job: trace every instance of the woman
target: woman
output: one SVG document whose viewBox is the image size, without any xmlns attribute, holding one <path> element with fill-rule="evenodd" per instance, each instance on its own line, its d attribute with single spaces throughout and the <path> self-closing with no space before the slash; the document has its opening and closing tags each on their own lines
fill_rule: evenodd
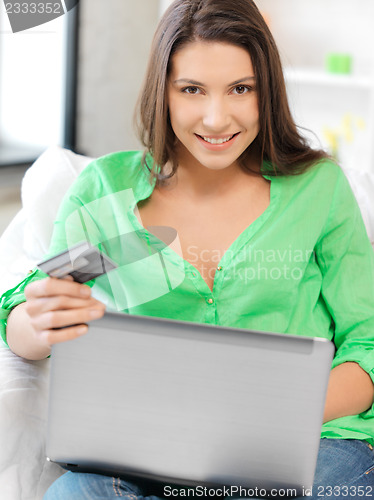
<svg viewBox="0 0 374 500">
<path fill-rule="evenodd" d="M 67 280 L 50 279 L 36 269 L 25 281 L 2 297 L 3 334 L 13 352 L 30 359 L 41 359 L 49 355 L 51 344 L 70 340 L 87 332 L 87 322 L 103 315 L 106 302 L 125 312 L 254 329 L 323 337 L 334 340 L 336 348 L 327 397 L 313 497 L 347 498 L 359 491 L 370 497 L 374 495 L 373 410 L 374 350 L 374 257 L 356 201 L 341 170 L 323 152 L 312 150 L 298 133 L 288 107 L 281 65 L 274 40 L 252 0 L 176 0 L 164 15 L 156 32 L 139 107 L 139 128 L 146 154 L 133 152 L 112 154 L 96 161 L 86 168 L 69 192 L 60 209 L 49 254 L 54 254 L 84 239 L 98 246 L 120 265 L 117 273 L 91 283 L 101 300 L 93 298 L 90 287 Z M 69 472 L 50 487 L 45 499 L 150 496 L 153 491 L 120 479 Z"/>
</svg>

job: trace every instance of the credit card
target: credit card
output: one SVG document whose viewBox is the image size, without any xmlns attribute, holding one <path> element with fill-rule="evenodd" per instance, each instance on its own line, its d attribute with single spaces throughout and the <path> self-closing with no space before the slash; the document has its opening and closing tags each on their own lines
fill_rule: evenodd
<svg viewBox="0 0 374 500">
<path fill-rule="evenodd" d="M 105 274 L 114 269 L 117 268 L 117 264 L 108 257 L 100 252 L 96 247 L 86 242 L 82 242 L 51 258 L 50 258 L 36 265 L 38 268 L 50 276 L 56 278 L 63 278 L 68 275 L 72 276 L 75 281 L 80 283 L 84 283 Z"/>
</svg>

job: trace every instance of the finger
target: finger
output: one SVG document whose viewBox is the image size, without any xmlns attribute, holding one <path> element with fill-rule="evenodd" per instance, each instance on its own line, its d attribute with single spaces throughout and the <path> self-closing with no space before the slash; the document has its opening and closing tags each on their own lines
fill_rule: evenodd
<svg viewBox="0 0 374 500">
<path fill-rule="evenodd" d="M 49 311 L 43 314 L 38 315 L 30 318 L 31 324 L 35 330 L 40 332 L 46 330 L 50 330 L 56 328 L 60 328 L 69 327 L 73 325 L 85 323 L 103 317 L 106 308 L 101 306 L 90 309 L 84 308 L 80 309 L 61 311 Z"/>
<path fill-rule="evenodd" d="M 88 332 L 88 325 L 84 324 L 79 324 L 81 325 L 76 325 L 69 327 L 64 328 L 60 330 L 47 330 L 42 332 L 41 336 L 45 341 L 46 344 L 50 346 L 55 344 L 73 340 L 84 335 Z"/>
<path fill-rule="evenodd" d="M 86 308 L 91 309 L 97 307 L 105 307 L 102 303 L 92 297 L 88 297 L 87 299 L 76 298 L 63 295 L 58 296 L 35 298 L 33 297 L 26 301 L 26 310 L 29 316 L 35 316 L 49 311 L 53 311 L 75 309 L 81 309 Z"/>
<path fill-rule="evenodd" d="M 61 279 L 63 279 L 71 281 L 74 281 L 73 277 L 71 275 L 67 275 L 63 278 Z"/>
<path fill-rule="evenodd" d="M 83 297 L 88 298 L 91 294 L 91 290 L 89 286 L 72 281 L 69 279 L 65 279 L 49 278 L 51 277 L 36 281 L 34 281 L 25 287 L 25 295 L 27 299 L 34 297 L 45 297 L 57 295 L 64 295 L 76 297 Z"/>
</svg>

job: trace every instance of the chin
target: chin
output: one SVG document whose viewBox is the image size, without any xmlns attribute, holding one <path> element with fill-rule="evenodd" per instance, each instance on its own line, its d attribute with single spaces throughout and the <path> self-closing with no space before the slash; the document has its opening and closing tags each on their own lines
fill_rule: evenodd
<svg viewBox="0 0 374 500">
<path fill-rule="evenodd" d="M 235 152 L 230 152 L 230 154 L 225 154 L 224 152 L 203 154 L 200 149 L 196 149 L 193 147 L 188 147 L 180 142 L 180 146 L 179 155 L 183 162 L 187 165 L 192 162 L 202 167 L 212 171 L 219 171 L 231 167 L 235 164 L 238 164 L 238 160 L 243 153 L 242 148 Z"/>
<path fill-rule="evenodd" d="M 201 164 L 204 167 L 210 170 L 215 171 L 223 170 L 230 167 L 234 165 L 238 165 L 238 161 L 241 155 L 242 154 L 232 155 L 228 157 L 219 156 L 219 155 L 208 158 L 204 158 L 198 155 L 194 156 L 195 160 Z"/>
</svg>

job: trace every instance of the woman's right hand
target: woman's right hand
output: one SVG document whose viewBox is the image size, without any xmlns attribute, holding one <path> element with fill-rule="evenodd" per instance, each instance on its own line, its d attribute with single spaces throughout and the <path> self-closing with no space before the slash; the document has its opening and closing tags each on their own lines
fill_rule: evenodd
<svg viewBox="0 0 374 500">
<path fill-rule="evenodd" d="M 105 311 L 105 305 L 91 296 L 91 290 L 89 286 L 75 282 L 69 277 L 64 279 L 47 278 L 33 282 L 25 287 L 26 302 L 24 306 L 34 333 L 36 343 L 48 347 L 54 344 L 74 339 L 82 335 L 88 331 L 87 322 L 102 317 Z"/>
</svg>

